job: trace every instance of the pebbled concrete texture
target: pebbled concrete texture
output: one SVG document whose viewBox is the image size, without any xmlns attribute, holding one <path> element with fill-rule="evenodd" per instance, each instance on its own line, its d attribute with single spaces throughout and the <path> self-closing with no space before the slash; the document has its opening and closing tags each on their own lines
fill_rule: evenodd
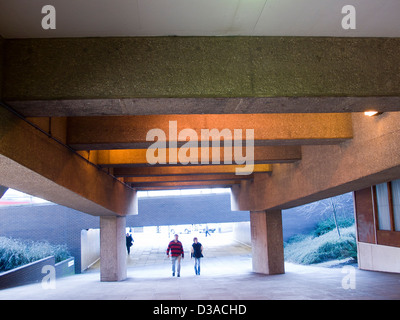
<svg viewBox="0 0 400 320">
<path fill-rule="evenodd" d="M 5 40 L 3 100 L 100 99 L 144 98 L 249 97 L 346 96 L 398 96 L 400 84 L 399 57 L 400 39 L 392 38 L 255 37 L 143 37 L 139 38 L 77 38 Z"/>
<path fill-rule="evenodd" d="M 313 266 L 302 266 L 285 263 L 285 274 L 269 276 L 256 274 L 251 271 L 251 259 L 250 248 L 213 235 L 209 238 L 199 238 L 205 247 L 205 256 L 202 262 L 202 273 L 199 277 L 194 274 L 193 264 L 188 255 L 188 259 L 184 259 L 180 278 L 172 277 L 170 273 L 170 264 L 168 260 L 158 259 L 158 254 L 162 254 L 160 250 L 164 251 L 165 242 L 161 241 L 159 246 L 146 246 L 140 241 L 135 242 L 137 253 L 141 250 L 154 254 L 158 263 L 151 263 L 143 258 L 141 262 L 128 264 L 128 278 L 121 282 L 99 282 L 99 270 L 96 267 L 89 272 L 60 279 L 56 283 L 56 290 L 44 290 L 40 284 L 34 284 L 0 291 L 0 299 L 71 299 L 75 300 L 88 299 L 110 299 L 121 300 L 128 299 L 151 300 L 257 300 L 304 299 L 400 299 L 400 274 L 396 274 L 365 271 L 347 265 L 348 269 Z M 186 250 L 190 245 L 191 235 L 185 238 L 181 237 Z M 355 288 L 343 289 L 342 282 L 345 286 L 350 283 L 350 277 L 353 277 Z"/>
<path fill-rule="evenodd" d="M 4 53 L 4 45 L 5 41 L 0 35 L 0 100 L 2 97 L 2 93 L 3 81 L 4 65 L 3 67 Z"/>
<path fill-rule="evenodd" d="M 11 106 L 27 117 L 66 117 L 89 116 L 124 115 L 180 114 L 230 114 L 274 113 L 345 112 L 362 112 L 371 108 L 386 112 L 398 110 L 400 103 L 400 96 L 386 96 L 376 97 L 370 96 L 368 97 L 262 97 L 254 98 L 250 97 L 232 98 L 136 98 L 114 99 L 77 99 L 55 100 L 31 100 L 7 101 Z"/>
</svg>

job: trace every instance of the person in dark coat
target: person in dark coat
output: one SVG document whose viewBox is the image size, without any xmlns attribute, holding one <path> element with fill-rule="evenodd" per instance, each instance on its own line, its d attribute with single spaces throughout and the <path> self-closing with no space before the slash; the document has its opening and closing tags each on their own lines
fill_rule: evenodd
<svg viewBox="0 0 400 320">
<path fill-rule="evenodd" d="M 134 241 L 132 237 L 128 232 L 126 235 L 126 244 L 128 255 L 130 254 L 130 248 L 133 244 Z"/>
<path fill-rule="evenodd" d="M 194 243 L 192 244 L 191 253 L 191 258 L 195 257 L 195 266 L 194 264 L 195 273 L 196 275 L 200 275 L 200 260 L 203 256 L 202 251 L 203 253 L 203 247 L 201 243 L 199 243 L 197 237 L 196 237 L 193 239 Z"/>
</svg>

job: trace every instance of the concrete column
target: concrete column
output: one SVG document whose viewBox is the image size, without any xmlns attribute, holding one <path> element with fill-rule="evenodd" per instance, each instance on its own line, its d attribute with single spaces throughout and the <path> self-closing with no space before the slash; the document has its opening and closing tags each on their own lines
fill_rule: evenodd
<svg viewBox="0 0 400 320">
<path fill-rule="evenodd" d="M 126 260 L 126 246 L 125 235 L 126 219 L 125 217 L 109 216 L 100 216 L 100 275 L 101 281 L 120 281 L 126 279 L 127 275 Z"/>
<path fill-rule="evenodd" d="M 251 233 L 252 251 L 252 259 L 253 271 L 257 273 L 270 274 L 280 274 L 284 273 L 284 258 L 283 243 L 282 220 L 281 210 L 271 210 L 269 211 L 254 211 L 250 212 Z"/>
</svg>

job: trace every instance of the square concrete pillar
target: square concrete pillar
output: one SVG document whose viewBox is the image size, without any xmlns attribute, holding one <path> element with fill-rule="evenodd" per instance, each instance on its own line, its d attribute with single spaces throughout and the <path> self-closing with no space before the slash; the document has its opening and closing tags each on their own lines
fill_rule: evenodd
<svg viewBox="0 0 400 320">
<path fill-rule="evenodd" d="M 125 237 L 126 219 L 125 217 L 109 216 L 100 216 L 100 281 L 120 281 L 126 279 L 127 275 L 126 258 L 126 242 Z"/>
<path fill-rule="evenodd" d="M 257 273 L 268 274 L 280 274 L 284 273 L 284 259 L 283 242 L 282 219 L 281 210 L 271 210 L 269 211 L 264 211 L 250 212 L 251 233 L 252 251 L 252 261 L 253 271 Z"/>
</svg>

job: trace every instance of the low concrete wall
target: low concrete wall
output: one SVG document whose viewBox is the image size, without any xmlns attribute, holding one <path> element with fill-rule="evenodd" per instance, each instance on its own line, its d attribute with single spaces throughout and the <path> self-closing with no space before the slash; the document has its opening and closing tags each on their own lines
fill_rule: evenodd
<svg viewBox="0 0 400 320">
<path fill-rule="evenodd" d="M 388 246 L 358 242 L 358 265 L 360 269 L 374 271 L 380 271 L 387 272 L 400 273 L 400 248 Z"/>
<path fill-rule="evenodd" d="M 41 281 L 46 274 L 42 274 L 42 268 L 47 265 L 55 266 L 55 261 L 54 256 L 49 257 L 45 258 L 28 264 L 5 272 L 0 275 L 0 289 L 3 289 L 18 286 Z"/>
<path fill-rule="evenodd" d="M 75 274 L 75 262 L 74 257 L 71 257 L 56 264 L 55 263 L 56 278 L 59 278 Z"/>
<path fill-rule="evenodd" d="M 3 289 L 19 286 L 42 281 L 42 280 L 48 273 L 42 273 L 42 268 L 45 266 L 51 266 L 55 268 L 55 274 L 56 278 L 58 278 L 70 275 L 75 274 L 74 260 L 73 256 L 67 259 L 56 264 L 54 256 L 50 256 L 39 260 L 13 269 L 0 274 L 0 290 Z"/>
</svg>

